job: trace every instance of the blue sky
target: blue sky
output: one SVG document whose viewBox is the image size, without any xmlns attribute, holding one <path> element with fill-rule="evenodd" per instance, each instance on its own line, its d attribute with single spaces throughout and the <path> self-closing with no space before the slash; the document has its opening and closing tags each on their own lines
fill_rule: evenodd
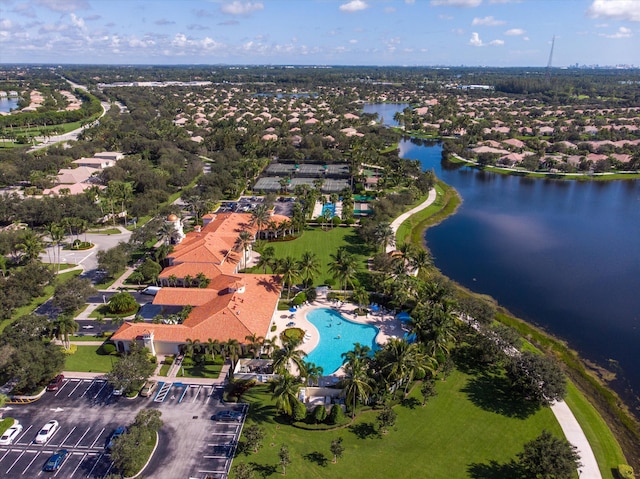
<svg viewBox="0 0 640 479">
<path fill-rule="evenodd" d="M 0 62 L 57 63 L 170 64 L 407 65 L 411 66 L 456 65 L 481 66 L 547 66 L 552 36 L 556 36 L 553 65 L 594 64 L 606 65 L 627 64 L 640 65 L 640 0 L 229 0 L 0 0 Z"/>
</svg>

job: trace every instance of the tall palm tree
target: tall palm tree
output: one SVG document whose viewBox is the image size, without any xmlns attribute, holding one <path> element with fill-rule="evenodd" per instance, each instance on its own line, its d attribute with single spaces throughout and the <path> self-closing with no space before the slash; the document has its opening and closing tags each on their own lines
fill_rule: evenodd
<svg viewBox="0 0 640 479">
<path fill-rule="evenodd" d="M 250 335 L 245 336 L 245 340 L 249 342 L 249 350 L 253 352 L 253 356 L 257 359 L 259 357 L 260 351 L 264 342 L 265 338 L 256 334 L 255 332 Z"/>
<path fill-rule="evenodd" d="M 364 287 L 359 286 L 355 288 L 352 296 L 352 300 L 358 304 L 358 309 L 361 311 L 364 305 L 368 304 L 369 300 L 369 294 Z"/>
<path fill-rule="evenodd" d="M 393 246 L 395 243 L 395 235 L 389 223 L 381 222 L 376 225 L 373 235 L 377 243 L 381 245 L 383 253 L 385 252 L 388 246 Z"/>
<path fill-rule="evenodd" d="M 22 252 L 22 259 L 27 263 L 35 261 L 39 258 L 40 253 L 44 250 L 44 247 L 41 238 L 37 233 L 30 229 L 24 230 L 24 233 L 21 242 L 15 246 Z"/>
<path fill-rule="evenodd" d="M 321 366 L 317 366 L 315 363 L 309 362 L 305 362 L 304 365 L 306 373 L 307 385 L 310 386 L 318 385 L 319 378 L 323 375 L 324 370 Z"/>
<path fill-rule="evenodd" d="M 73 334 L 79 330 L 79 326 L 77 322 L 71 316 L 65 315 L 60 315 L 57 319 L 53 321 L 52 326 L 53 330 L 52 332 L 54 337 L 55 337 L 59 340 L 63 341 L 63 345 L 64 349 L 69 350 L 70 348 L 70 344 L 69 335 Z"/>
<path fill-rule="evenodd" d="M 265 225 L 268 223 L 270 215 L 269 210 L 266 204 L 259 204 L 253 211 L 251 215 L 251 223 L 255 225 L 258 229 L 256 237 L 260 237 L 260 233 Z"/>
<path fill-rule="evenodd" d="M 428 369 L 433 372 L 435 368 L 432 361 L 420 350 L 421 346 L 417 343 L 413 343 L 409 344 L 406 340 L 398 338 L 390 338 L 379 356 L 383 362 L 382 371 L 389 383 L 396 386 L 393 393 L 394 399 L 398 387 L 404 385 L 405 396 L 416 372 L 420 371 L 424 372 Z"/>
<path fill-rule="evenodd" d="M 263 248 L 259 258 L 256 265 L 259 268 L 263 268 L 265 275 L 267 271 L 267 267 L 274 269 L 275 251 L 272 245 L 267 247 Z"/>
<path fill-rule="evenodd" d="M 241 345 L 237 339 L 229 339 L 225 344 L 225 352 L 231 363 L 231 370 L 233 371 L 242 351 Z"/>
<path fill-rule="evenodd" d="M 345 375 L 342 381 L 347 403 L 352 405 L 352 418 L 355 417 L 356 406 L 358 400 L 364 401 L 368 400 L 369 396 L 373 389 L 370 383 L 370 379 L 368 375 L 368 367 L 366 362 L 362 359 L 357 357 L 353 357 L 344 366 Z"/>
<path fill-rule="evenodd" d="M 266 338 L 263 340 L 262 347 L 263 353 L 268 356 L 266 357 L 271 357 L 273 351 L 275 350 L 277 342 L 277 338 L 274 336 L 272 339 Z"/>
<path fill-rule="evenodd" d="M 363 345 L 358 342 L 356 342 L 353 349 L 342 354 L 345 363 L 357 359 L 369 361 L 370 357 L 371 348 L 369 346 Z"/>
<path fill-rule="evenodd" d="M 292 256 L 287 256 L 281 259 L 277 263 L 276 272 L 282 276 L 283 283 L 287 285 L 287 301 L 290 297 L 290 293 L 292 285 L 299 276 L 299 267 L 298 263 Z"/>
<path fill-rule="evenodd" d="M 210 355 L 211 356 L 211 360 L 214 361 L 215 359 L 215 353 L 220 353 L 221 349 L 220 341 L 217 339 L 213 340 L 210 338 L 208 338 L 205 348 Z"/>
<path fill-rule="evenodd" d="M 274 352 L 273 368 L 277 373 L 288 372 L 290 367 L 294 364 L 297 368 L 300 376 L 304 376 L 306 373 L 304 360 L 306 353 L 298 348 L 299 342 L 294 341 L 286 341 L 282 347 Z"/>
<path fill-rule="evenodd" d="M 271 383 L 272 399 L 275 399 L 277 409 L 285 414 L 292 416 L 293 414 L 295 405 L 298 400 L 298 393 L 301 383 L 299 379 L 285 370 L 283 373 L 278 375 Z"/>
<path fill-rule="evenodd" d="M 346 289 L 347 283 L 352 285 L 357 271 L 357 262 L 354 256 L 343 247 L 341 247 L 335 252 L 337 253 L 331 255 L 331 261 L 329 264 L 329 271 L 333 273 L 334 278 L 339 280 L 342 290 Z"/>
<path fill-rule="evenodd" d="M 185 355 L 188 356 L 192 357 L 199 352 L 200 352 L 202 346 L 200 340 L 198 339 L 192 340 L 194 339 L 187 338 L 186 341 L 185 351 Z"/>
<path fill-rule="evenodd" d="M 314 275 L 318 274 L 320 270 L 320 264 L 318 258 L 316 254 L 310 251 L 305 251 L 302 256 L 298 263 L 300 274 L 304 280 L 305 286 L 309 286 L 313 283 Z"/>
<path fill-rule="evenodd" d="M 432 258 L 430 253 L 423 248 L 419 248 L 412 252 L 409 256 L 409 264 L 410 268 L 417 272 L 421 269 L 429 267 L 432 263 Z"/>
<path fill-rule="evenodd" d="M 247 268 L 247 252 L 253 241 L 254 237 L 249 231 L 244 230 L 239 233 L 236 243 L 243 251 L 243 268 Z"/>
</svg>

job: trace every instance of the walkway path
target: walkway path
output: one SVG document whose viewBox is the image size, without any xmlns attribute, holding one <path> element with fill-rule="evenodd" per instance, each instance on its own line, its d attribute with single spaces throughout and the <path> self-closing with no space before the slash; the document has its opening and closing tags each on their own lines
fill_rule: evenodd
<svg viewBox="0 0 640 479">
<path fill-rule="evenodd" d="M 427 199 L 421 204 L 406 212 L 397 217 L 390 225 L 392 230 L 395 236 L 401 224 L 407 219 L 414 214 L 430 206 L 437 199 L 437 194 L 435 188 L 432 188 L 429 192 Z M 395 245 L 388 245 L 386 250 L 387 254 L 395 249 Z"/>
</svg>

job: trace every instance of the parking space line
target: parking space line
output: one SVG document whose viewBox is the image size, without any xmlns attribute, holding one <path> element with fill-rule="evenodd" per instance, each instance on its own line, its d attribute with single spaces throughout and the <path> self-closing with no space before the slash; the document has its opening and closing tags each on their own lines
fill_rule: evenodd
<svg viewBox="0 0 640 479">
<path fill-rule="evenodd" d="M 84 460 L 87 456 L 86 452 L 85 454 L 84 452 L 83 456 L 77 465 L 72 472 L 70 476 L 71 477 L 75 474 L 77 470 L 80 466 Z"/>
<path fill-rule="evenodd" d="M 90 448 L 93 448 L 99 439 L 101 435 L 105 430 L 105 428 L 103 427 L 94 441 L 91 445 Z"/>
<path fill-rule="evenodd" d="M 101 458 L 103 454 L 100 454 L 96 460 L 93 466 L 86 477 L 88 478 L 92 476 L 93 472 L 95 469 Z"/>
<path fill-rule="evenodd" d="M 197 399 L 202 388 L 202 386 L 198 386 L 198 388 L 195 394 L 194 398 L 192 402 L 195 402 Z"/>
<path fill-rule="evenodd" d="M 83 380 L 83 382 L 88 381 L 90 381 L 90 383 L 86 390 L 82 393 L 81 398 L 85 396 L 88 391 L 90 390 L 93 385 L 94 380 Z"/>
<path fill-rule="evenodd" d="M 104 476 L 102 477 L 104 478 L 108 476 L 114 464 L 114 462 L 112 461 L 109 466 Z"/>
<path fill-rule="evenodd" d="M 181 403 L 185 395 L 189 389 L 189 388 L 188 384 L 184 389 L 178 401 L 178 403 Z"/>
<path fill-rule="evenodd" d="M 20 455 L 14 462 L 6 471 L 8 474 L 11 470 L 15 465 L 21 458 L 26 452 L 27 451 L 22 451 L 22 453 Z"/>
<path fill-rule="evenodd" d="M 1 459 L 0 457 L 0 462 L 2 462 L 2 461 L 11 451 L 9 448 L 4 455 L 3 455 Z"/>
<path fill-rule="evenodd" d="M 58 395 L 68 383 L 69 381 L 70 380 L 65 380 L 61 386 L 58 389 L 54 395 L 55 396 L 57 397 Z"/>
<path fill-rule="evenodd" d="M 23 474 L 27 473 L 26 472 L 29 468 L 35 461 L 39 455 L 40 454 L 36 453 L 31 461 L 25 468 L 22 473 Z"/>
<path fill-rule="evenodd" d="M 79 444 L 84 438 L 91 428 L 92 427 L 89 427 L 78 441 L 78 442 L 73 446 L 77 448 Z"/>
<path fill-rule="evenodd" d="M 31 424 L 22 434 L 16 441 L 15 445 L 26 445 L 30 443 L 19 443 L 19 441 L 25 437 L 27 433 L 33 426 L 33 424 Z"/>
<path fill-rule="evenodd" d="M 105 381 L 102 386 L 98 392 L 93 398 L 93 399 L 97 399 L 97 398 L 105 387 L 106 387 L 108 383 Z"/>
<path fill-rule="evenodd" d="M 82 383 L 82 381 L 78 381 L 78 383 L 75 387 L 69 394 L 67 397 L 71 397 L 71 396 Z"/>
<path fill-rule="evenodd" d="M 76 426 L 74 426 L 66 437 L 61 441 L 60 446 L 63 446 L 65 442 L 70 436 L 74 431 L 76 428 Z"/>
</svg>

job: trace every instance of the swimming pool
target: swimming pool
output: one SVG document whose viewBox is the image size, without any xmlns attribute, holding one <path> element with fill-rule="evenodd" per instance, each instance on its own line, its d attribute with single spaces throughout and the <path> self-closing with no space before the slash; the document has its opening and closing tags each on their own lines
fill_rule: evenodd
<svg viewBox="0 0 640 479">
<path fill-rule="evenodd" d="M 327 212 L 329 213 L 331 217 L 337 216 L 336 215 L 336 205 L 332 203 L 327 203 L 323 205 L 323 206 L 321 214 L 323 216 L 327 214 Z"/>
<path fill-rule="evenodd" d="M 374 340 L 378 333 L 378 328 L 370 325 L 355 323 L 344 318 L 340 313 L 328 308 L 318 308 L 307 313 L 307 319 L 318 329 L 320 338 L 318 346 L 306 356 L 306 360 L 322 367 L 324 375 L 332 374 L 343 364 L 342 354 L 353 349 L 354 344 L 358 342 L 369 347 L 374 351 L 380 349 Z"/>
</svg>

